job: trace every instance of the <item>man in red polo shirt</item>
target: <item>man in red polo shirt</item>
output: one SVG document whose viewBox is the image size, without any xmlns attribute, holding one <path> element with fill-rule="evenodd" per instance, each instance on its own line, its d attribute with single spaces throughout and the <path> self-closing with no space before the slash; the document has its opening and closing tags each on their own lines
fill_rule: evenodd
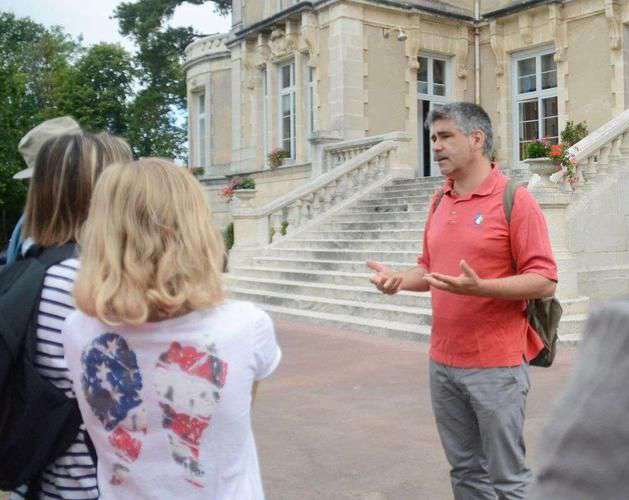
<svg viewBox="0 0 629 500">
<path fill-rule="evenodd" d="M 435 196 L 425 228 L 423 250 L 417 267 L 398 273 L 377 262 L 366 263 L 375 273 L 370 280 L 384 293 L 393 294 L 400 290 L 431 291 L 433 316 L 430 349 L 430 383 L 432 404 L 441 441 L 451 468 L 450 476 L 455 500 L 524 499 L 532 476 L 526 465 L 523 431 L 526 398 L 530 383 L 527 364 L 542 348 L 541 340 L 528 324 L 525 315 L 526 299 L 553 296 L 556 287 L 557 271 L 544 217 L 535 199 L 523 187 L 516 191 L 510 225 L 506 221 L 503 205 L 503 193 L 508 180 L 491 160 L 493 137 L 490 119 L 484 110 L 475 104 L 459 102 L 446 105 L 430 113 L 426 120 L 431 132 L 434 155 L 446 180 L 442 197 Z"/>
</svg>

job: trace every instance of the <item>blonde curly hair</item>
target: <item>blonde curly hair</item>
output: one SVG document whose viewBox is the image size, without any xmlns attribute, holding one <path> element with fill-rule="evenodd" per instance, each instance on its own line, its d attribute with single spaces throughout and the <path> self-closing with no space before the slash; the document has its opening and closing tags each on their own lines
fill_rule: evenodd
<svg viewBox="0 0 629 500">
<path fill-rule="evenodd" d="M 83 227 L 80 240 L 81 264 L 74 290 L 77 307 L 87 314 L 93 316 L 110 325 L 136 325 L 182 315 L 194 310 L 209 308 L 225 300 L 221 277 L 224 255 L 224 248 L 221 236 L 211 223 L 211 211 L 199 183 L 187 170 L 162 159 L 147 158 L 133 162 L 113 165 L 104 171 L 96 186 L 88 217 Z"/>
</svg>

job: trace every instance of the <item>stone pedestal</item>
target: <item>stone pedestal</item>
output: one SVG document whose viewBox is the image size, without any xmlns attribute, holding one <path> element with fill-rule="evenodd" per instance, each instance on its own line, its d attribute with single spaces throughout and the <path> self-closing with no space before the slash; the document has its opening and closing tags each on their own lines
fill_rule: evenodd
<svg viewBox="0 0 629 500">
<path fill-rule="evenodd" d="M 575 298 L 579 296 L 578 289 L 578 269 L 573 255 L 570 251 L 567 244 L 567 208 L 572 198 L 571 194 L 559 191 L 557 186 L 552 190 L 548 189 L 532 190 L 546 218 L 553 250 L 558 265 L 559 279 L 557 295 L 564 299 Z"/>
</svg>

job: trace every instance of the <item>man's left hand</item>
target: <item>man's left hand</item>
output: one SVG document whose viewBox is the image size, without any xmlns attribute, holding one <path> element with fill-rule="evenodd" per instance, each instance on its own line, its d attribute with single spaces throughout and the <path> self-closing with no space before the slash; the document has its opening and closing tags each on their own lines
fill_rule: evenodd
<svg viewBox="0 0 629 500">
<path fill-rule="evenodd" d="M 433 287 L 456 294 L 467 295 L 473 295 L 478 296 L 482 295 L 482 281 L 474 270 L 463 260 L 460 260 L 460 266 L 462 273 L 456 277 L 438 273 L 430 273 L 425 275 L 424 279 Z"/>
</svg>

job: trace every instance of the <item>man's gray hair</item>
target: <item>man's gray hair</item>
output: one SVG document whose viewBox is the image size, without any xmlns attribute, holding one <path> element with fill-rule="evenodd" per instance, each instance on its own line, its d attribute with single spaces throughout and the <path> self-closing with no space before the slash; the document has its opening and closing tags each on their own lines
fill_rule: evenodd
<svg viewBox="0 0 629 500">
<path fill-rule="evenodd" d="M 491 121 L 488 115 L 483 108 L 473 103 L 465 102 L 453 102 L 434 109 L 429 113 L 425 121 L 425 127 L 430 128 L 435 121 L 444 120 L 450 120 L 454 121 L 458 129 L 464 134 L 468 136 L 475 130 L 479 130 L 483 132 L 485 136 L 485 140 L 483 153 L 486 157 L 491 158 L 493 150 L 493 133 Z"/>
</svg>

